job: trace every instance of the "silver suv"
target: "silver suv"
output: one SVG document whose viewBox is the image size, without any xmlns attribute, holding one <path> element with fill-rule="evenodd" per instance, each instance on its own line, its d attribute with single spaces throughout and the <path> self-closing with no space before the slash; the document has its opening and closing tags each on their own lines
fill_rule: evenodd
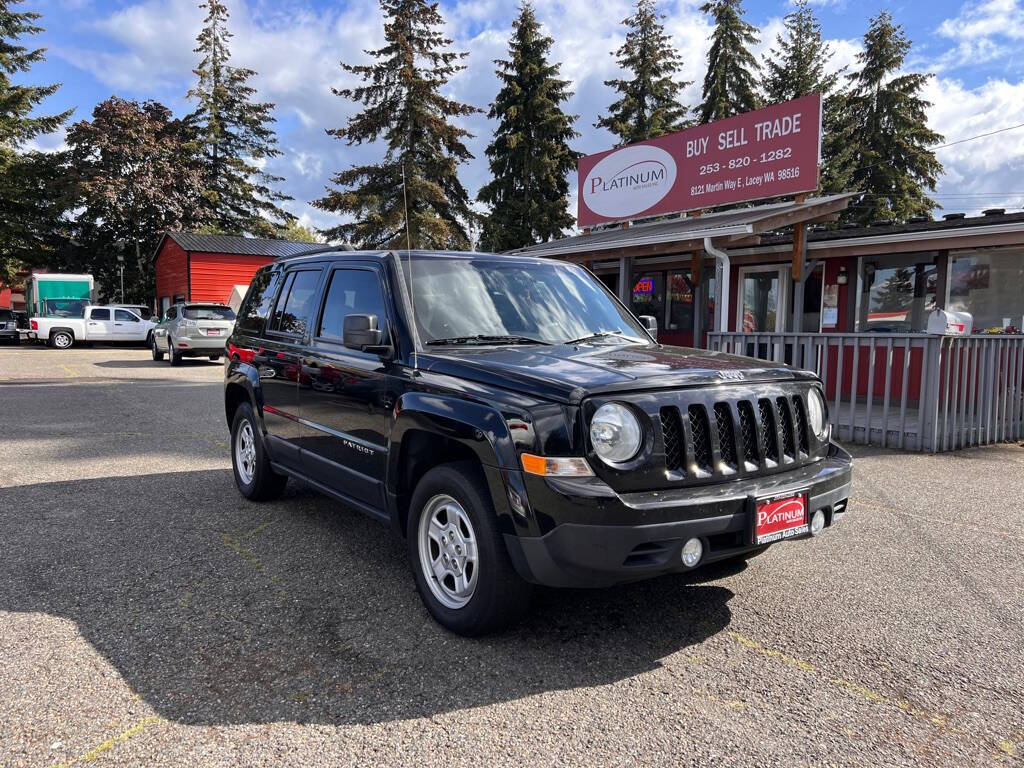
<svg viewBox="0 0 1024 768">
<path fill-rule="evenodd" d="M 152 339 L 152 356 L 155 361 L 162 360 L 165 352 L 172 366 L 178 365 L 184 357 L 206 357 L 215 362 L 225 353 L 225 344 L 234 327 L 235 313 L 228 305 L 213 303 L 197 303 L 181 302 L 171 306 L 153 330 Z"/>
</svg>

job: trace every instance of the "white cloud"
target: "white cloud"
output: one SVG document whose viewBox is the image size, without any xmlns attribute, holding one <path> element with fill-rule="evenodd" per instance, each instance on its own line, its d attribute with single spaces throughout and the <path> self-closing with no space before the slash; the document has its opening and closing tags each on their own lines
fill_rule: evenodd
<svg viewBox="0 0 1024 768">
<path fill-rule="evenodd" d="M 973 214 L 990 207 L 1024 208 L 1024 128 L 1022 128 L 936 150 L 936 155 L 945 167 L 945 173 L 938 184 L 937 199 L 947 212 L 963 211 Z M 922 95 L 933 104 L 929 111 L 929 126 L 944 135 L 946 144 L 1001 128 L 1024 123 L 1024 84 L 993 80 L 976 89 L 967 89 L 958 80 L 931 79 Z"/>
<path fill-rule="evenodd" d="M 988 2 L 967 4 L 962 7 L 958 16 L 942 21 L 937 30 L 938 36 L 954 41 L 954 46 L 937 58 L 931 65 L 932 71 L 941 72 L 960 67 L 1002 62 L 1005 67 L 1019 66 L 1020 41 L 1024 39 L 1024 10 L 1018 0 L 988 0 Z"/>
</svg>

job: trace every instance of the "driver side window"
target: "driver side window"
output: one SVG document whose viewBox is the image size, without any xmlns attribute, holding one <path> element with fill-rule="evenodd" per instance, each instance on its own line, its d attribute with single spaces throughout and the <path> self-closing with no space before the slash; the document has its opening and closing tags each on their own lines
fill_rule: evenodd
<svg viewBox="0 0 1024 768">
<path fill-rule="evenodd" d="M 336 270 L 332 273 L 316 337 L 334 342 L 342 342 L 344 317 L 351 314 L 376 315 L 378 327 L 388 337 L 388 317 L 380 279 L 373 269 L 353 269 L 347 268 Z"/>
</svg>

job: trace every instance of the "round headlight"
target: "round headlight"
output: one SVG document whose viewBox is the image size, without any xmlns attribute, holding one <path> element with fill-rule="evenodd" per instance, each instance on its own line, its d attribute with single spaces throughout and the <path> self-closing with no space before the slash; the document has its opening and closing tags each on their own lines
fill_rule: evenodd
<svg viewBox="0 0 1024 768">
<path fill-rule="evenodd" d="M 615 403 L 608 403 L 598 408 L 591 421 L 590 430 L 591 441 L 595 452 L 605 463 L 614 464 L 622 463 L 634 457 L 640 449 L 642 441 L 642 432 L 639 422 L 628 407 Z"/>
<path fill-rule="evenodd" d="M 820 438 L 824 437 L 826 429 L 825 408 L 825 404 L 820 392 L 816 389 L 811 389 L 807 398 L 807 404 L 809 424 L 813 433 Z"/>
</svg>

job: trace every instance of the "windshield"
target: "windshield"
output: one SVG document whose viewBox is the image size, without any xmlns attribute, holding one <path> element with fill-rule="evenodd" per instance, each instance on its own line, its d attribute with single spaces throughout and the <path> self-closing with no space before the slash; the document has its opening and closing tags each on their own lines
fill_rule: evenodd
<svg viewBox="0 0 1024 768">
<path fill-rule="evenodd" d="M 193 306 L 184 308 L 183 313 L 183 317 L 187 319 L 198 320 L 235 320 L 235 313 L 229 307 L 219 306 Z"/>
<path fill-rule="evenodd" d="M 413 261 L 412 289 L 417 326 L 423 344 L 484 337 L 483 342 L 503 337 L 517 337 L 517 341 L 528 344 L 530 340 L 556 344 L 607 335 L 614 339 L 649 340 L 644 330 L 625 308 L 615 302 L 606 289 L 584 270 L 574 265 L 542 261 L 530 262 L 496 260 L 492 258 L 468 259 L 420 258 Z M 403 270 L 409 270 L 408 260 L 402 259 Z"/>
</svg>

